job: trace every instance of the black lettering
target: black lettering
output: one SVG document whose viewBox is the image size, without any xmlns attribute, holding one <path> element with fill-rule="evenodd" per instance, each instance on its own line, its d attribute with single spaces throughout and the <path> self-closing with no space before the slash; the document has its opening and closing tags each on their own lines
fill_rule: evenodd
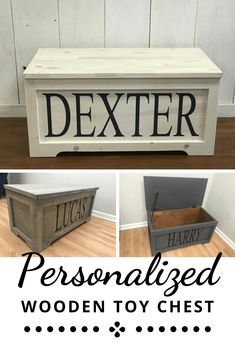
<svg viewBox="0 0 235 353">
<path fill-rule="evenodd" d="M 77 131 L 76 135 L 73 136 L 76 137 L 85 137 L 94 136 L 95 130 L 95 126 L 91 133 L 84 134 L 81 130 L 81 117 L 85 116 L 89 118 L 90 122 L 91 120 L 91 107 L 87 113 L 81 113 L 81 105 L 80 98 L 81 96 L 90 97 L 93 104 L 93 94 L 77 93 L 73 93 L 73 94 L 76 98 L 76 106 L 77 124 Z"/>
<path fill-rule="evenodd" d="M 29 312 L 28 311 L 32 313 L 35 312 L 37 301 L 32 301 L 34 302 L 29 301 L 25 302 L 23 300 L 21 301 L 23 312 L 25 313 Z"/>
<path fill-rule="evenodd" d="M 181 232 L 179 232 L 177 238 L 176 239 L 175 246 L 180 245 L 181 245 Z"/>
<path fill-rule="evenodd" d="M 107 98 L 109 94 L 105 93 L 101 93 L 97 95 L 100 96 L 104 104 L 109 115 L 107 120 L 103 129 L 99 135 L 96 136 L 99 137 L 106 137 L 106 134 L 105 136 L 104 132 L 109 122 L 110 121 L 111 121 L 115 130 L 115 135 L 112 136 L 118 137 L 122 137 L 124 136 L 121 132 L 118 125 L 113 113 L 120 99 L 124 94 L 125 93 L 117 93 L 115 94 L 117 97 L 116 101 L 112 109 L 110 106 Z"/>
<path fill-rule="evenodd" d="M 72 312 L 77 312 L 79 309 L 79 305 L 77 301 L 69 301 L 69 312 L 70 312 L 74 313 Z"/>
<path fill-rule="evenodd" d="M 182 133 L 182 118 L 184 117 L 189 129 L 192 136 L 199 136 L 195 131 L 192 124 L 190 119 L 190 115 L 195 111 L 196 105 L 196 100 L 193 94 L 189 93 L 177 93 L 175 94 L 179 96 L 179 100 L 178 119 L 177 131 L 176 134 L 173 136 L 184 136 Z M 187 113 L 183 113 L 183 103 L 184 97 L 189 97 L 191 101 L 191 106 L 188 112 Z"/>
<path fill-rule="evenodd" d="M 50 311 L 51 307 L 51 305 L 49 301 L 43 300 L 45 301 L 41 301 L 39 304 L 39 308 L 41 312 L 45 313 Z"/>
<path fill-rule="evenodd" d="M 189 241 L 189 235 L 190 231 L 188 230 L 186 231 L 185 231 L 183 236 L 182 243 L 183 244 L 190 242 Z"/>
<path fill-rule="evenodd" d="M 198 313 L 201 312 L 202 312 L 202 305 L 201 307 L 202 301 L 198 300 L 196 301 L 195 302 L 195 308 L 194 312 Z"/>
<path fill-rule="evenodd" d="M 68 131 L 70 124 L 70 120 L 71 120 L 69 104 L 68 103 L 64 96 L 61 95 L 57 93 L 43 93 L 42 95 L 46 96 L 47 111 L 48 133 L 45 137 L 58 137 L 62 136 Z M 52 121 L 51 102 L 51 97 L 55 97 L 59 98 L 62 102 L 64 106 L 65 112 L 65 124 L 63 130 L 59 133 L 56 134 L 52 132 Z"/>
<path fill-rule="evenodd" d="M 169 233 L 168 238 L 168 247 L 171 247 L 175 245 L 175 233 Z"/>
<path fill-rule="evenodd" d="M 64 210 L 63 223 L 63 227 L 67 227 L 69 223 L 69 217 L 70 209 L 69 209 L 71 204 L 70 202 L 66 202 L 64 205 Z"/>
<path fill-rule="evenodd" d="M 159 301 L 158 304 L 158 311 L 162 313 L 166 313 L 167 311 L 167 310 L 162 308 L 162 304 L 166 304 L 167 302 L 163 300 L 161 301 Z"/>
<path fill-rule="evenodd" d="M 86 210 L 86 208 L 87 198 L 85 198 L 81 200 L 81 218 L 83 218 L 85 214 Z"/>
<path fill-rule="evenodd" d="M 195 237 L 196 231 L 197 230 L 193 229 L 191 231 L 189 242 L 192 243 L 190 242 L 195 242 L 194 235 Z"/>
<path fill-rule="evenodd" d="M 170 128 L 168 132 L 160 134 L 158 131 L 158 120 L 159 116 L 163 116 L 166 117 L 167 123 L 169 119 L 169 106 L 166 112 L 159 112 L 159 97 L 162 96 L 166 96 L 170 98 L 170 102 L 172 102 L 172 94 L 170 93 L 152 93 L 152 94 L 154 97 L 154 119 L 153 134 L 149 136 L 170 136 L 172 129 L 172 127 Z"/>
<path fill-rule="evenodd" d="M 149 94 L 133 93 L 128 93 L 127 96 L 127 104 L 129 99 L 129 98 L 134 97 L 136 98 L 135 115 L 135 133 L 131 137 L 142 136 L 139 131 L 140 127 L 140 98 L 143 97 L 147 98 L 148 104 L 149 102 Z"/>
<path fill-rule="evenodd" d="M 27 259 L 24 266 L 23 270 L 21 274 L 20 279 L 18 283 L 18 287 L 22 288 L 25 278 L 27 272 L 34 271 L 42 267 L 43 266 L 45 261 L 43 256 L 41 254 L 33 252 L 28 252 L 30 253 L 25 253 L 21 255 L 23 256 L 28 255 Z M 37 255 L 39 257 L 40 261 L 38 265 L 39 266 L 34 267 L 30 269 L 28 269 L 29 264 L 31 259 L 33 255 Z"/>
<path fill-rule="evenodd" d="M 175 311 L 180 312 L 180 302 L 178 299 L 175 304 L 173 301 L 170 301 L 170 312 L 174 312 L 175 307 L 176 309 L 177 310 Z"/>
<path fill-rule="evenodd" d="M 76 205 L 77 207 L 77 200 L 73 200 L 72 202 L 70 216 L 70 223 L 74 223 L 76 220 L 76 214 L 74 218 L 73 216 L 74 206 Z"/>
<path fill-rule="evenodd" d="M 56 301 L 54 304 L 54 308 L 55 312 L 61 313 L 62 312 L 65 310 L 65 303 L 62 301 Z"/>
<path fill-rule="evenodd" d="M 196 239 L 194 240 L 197 241 L 198 241 L 200 235 L 202 231 L 203 230 L 198 228 L 196 231 L 197 235 Z"/>
<path fill-rule="evenodd" d="M 59 220 L 60 216 L 59 218 L 60 210 L 60 205 L 56 205 L 57 212 L 56 213 L 56 231 L 58 231 L 62 229 L 62 225 L 59 226 Z"/>
</svg>

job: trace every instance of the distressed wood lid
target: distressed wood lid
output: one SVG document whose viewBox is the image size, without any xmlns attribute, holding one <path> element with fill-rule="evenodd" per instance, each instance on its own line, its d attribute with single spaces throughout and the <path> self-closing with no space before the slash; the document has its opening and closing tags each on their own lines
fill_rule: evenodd
<svg viewBox="0 0 235 353">
<path fill-rule="evenodd" d="M 160 193 L 157 198 L 156 207 L 160 209 L 160 210 L 186 208 L 192 207 L 201 206 L 203 201 L 206 187 L 208 179 L 200 178 L 188 178 L 160 177 L 144 176 L 145 201 L 146 205 L 146 210 L 152 211 L 155 203 L 156 193 Z"/>
<path fill-rule="evenodd" d="M 73 194 L 85 192 L 95 191 L 100 188 L 96 187 L 92 188 L 89 188 L 80 186 L 70 185 L 61 185 L 57 186 L 53 185 L 28 184 L 7 184 L 9 185 L 4 185 L 4 189 L 16 192 L 25 196 L 29 196 L 30 198 L 39 199 L 43 199 L 55 196 L 71 195 Z"/>
<path fill-rule="evenodd" d="M 222 72 L 200 48 L 102 48 L 41 48 L 37 52 L 29 64 L 24 72 L 25 79 L 68 78 L 194 78 L 218 78 L 222 76 Z"/>
</svg>

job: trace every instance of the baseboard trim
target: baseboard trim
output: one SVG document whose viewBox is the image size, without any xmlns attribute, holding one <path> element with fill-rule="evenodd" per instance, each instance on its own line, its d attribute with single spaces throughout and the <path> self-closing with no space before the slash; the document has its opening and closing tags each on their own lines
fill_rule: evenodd
<svg viewBox="0 0 235 353">
<path fill-rule="evenodd" d="M 95 210 L 93 210 L 92 213 L 92 215 L 97 217 L 101 218 L 114 222 L 116 222 L 116 217 L 117 216 L 106 213 Z"/>
<path fill-rule="evenodd" d="M 216 230 L 215 230 L 218 235 L 234 250 L 235 252 L 235 242 L 234 242 L 223 232 L 217 227 L 216 226 Z"/>
<path fill-rule="evenodd" d="M 124 230 L 136 228 L 145 227 L 147 226 L 147 221 L 142 222 L 128 224 L 120 225 L 120 230 Z"/>
<path fill-rule="evenodd" d="M 3 117 L 26 117 L 26 105 L 24 104 L 0 104 L 0 118 Z M 219 104 L 218 107 L 218 117 L 235 117 L 235 104 Z"/>
<path fill-rule="evenodd" d="M 235 104 L 220 104 L 218 107 L 218 117 L 235 117 Z"/>
<path fill-rule="evenodd" d="M 26 105 L 24 104 L 0 104 L 0 116 L 1 118 L 18 117 L 26 117 Z"/>
</svg>

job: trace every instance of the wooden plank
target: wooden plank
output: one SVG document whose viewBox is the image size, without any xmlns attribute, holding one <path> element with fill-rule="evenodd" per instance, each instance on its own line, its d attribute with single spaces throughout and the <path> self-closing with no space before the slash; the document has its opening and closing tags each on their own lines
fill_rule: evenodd
<svg viewBox="0 0 235 353">
<path fill-rule="evenodd" d="M 0 65 L 1 69 L 0 92 L 0 103 L 7 104 L 11 104 L 18 103 L 17 83 L 16 74 L 15 58 L 14 45 L 14 37 L 12 23 L 11 5 L 10 1 L 0 0 Z"/>
<path fill-rule="evenodd" d="M 59 8 L 60 30 L 60 39 L 61 47 L 104 47 L 104 0 L 59 0 Z"/>
<path fill-rule="evenodd" d="M 228 104 L 232 103 L 234 90 L 235 78 L 235 47 L 234 43 L 235 33 L 235 0 L 199 0 L 198 5 L 198 10 L 196 30 L 196 38 L 195 45 L 202 48 L 221 69 L 223 72 L 223 78 L 220 85 L 220 98 L 219 100 L 221 104 Z"/>
<path fill-rule="evenodd" d="M 17 66 L 19 85 L 20 103 L 24 103 L 25 101 L 23 78 L 24 65 L 26 67 L 39 47 L 59 47 L 58 18 L 58 8 L 57 0 L 53 0 L 49 1 L 45 0 L 20 0 L 22 1 L 12 0 L 13 18 L 16 46 Z"/>
<path fill-rule="evenodd" d="M 204 78 L 221 77 L 222 73 L 203 51 L 198 48 L 178 48 L 174 49 L 168 48 L 142 48 L 137 49 L 127 48 L 119 49 L 115 48 L 87 49 L 80 49 L 76 48 L 66 49 L 59 48 L 47 49 L 43 48 L 38 51 L 24 73 L 24 77 L 28 79 L 65 78 L 142 78 L 146 77 L 151 78 L 157 77 L 158 78 Z"/>
<path fill-rule="evenodd" d="M 192 47 L 194 43 L 194 39 L 195 25 L 197 5 L 197 0 L 152 0 L 151 13 L 151 21 L 150 44 L 151 47 Z"/>
<path fill-rule="evenodd" d="M 150 9 L 150 0 L 118 0 L 120 1 L 112 0 L 106 0 L 105 5 L 105 19 L 106 23 L 105 34 L 105 47 L 149 47 L 149 31 Z"/>
<path fill-rule="evenodd" d="M 49 244 L 58 239 L 62 236 L 84 223 L 90 220 L 94 200 L 97 188 L 84 189 L 66 186 L 55 187 L 50 191 L 49 186 L 43 185 L 32 185 L 28 184 L 24 185 L 5 185 L 11 228 L 12 232 L 21 237 L 33 251 L 41 251 L 47 248 Z"/>
</svg>

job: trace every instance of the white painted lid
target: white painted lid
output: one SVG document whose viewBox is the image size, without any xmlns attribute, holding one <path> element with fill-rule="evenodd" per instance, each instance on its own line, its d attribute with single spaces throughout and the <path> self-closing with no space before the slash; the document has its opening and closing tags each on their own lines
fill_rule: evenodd
<svg viewBox="0 0 235 353">
<path fill-rule="evenodd" d="M 76 193 L 91 191 L 95 191 L 99 188 L 97 187 L 89 188 L 80 186 L 72 185 L 60 185 L 28 184 L 7 184 L 9 185 L 4 185 L 5 190 L 10 190 L 29 197 L 37 199 L 41 199 L 54 196 L 70 195 Z"/>
<path fill-rule="evenodd" d="M 195 77 L 200 78 L 218 78 L 222 76 L 222 72 L 200 48 L 97 48 L 73 48 L 69 49 L 63 48 L 40 48 L 37 52 L 24 72 L 25 79 L 68 78 L 191 78 Z"/>
</svg>

